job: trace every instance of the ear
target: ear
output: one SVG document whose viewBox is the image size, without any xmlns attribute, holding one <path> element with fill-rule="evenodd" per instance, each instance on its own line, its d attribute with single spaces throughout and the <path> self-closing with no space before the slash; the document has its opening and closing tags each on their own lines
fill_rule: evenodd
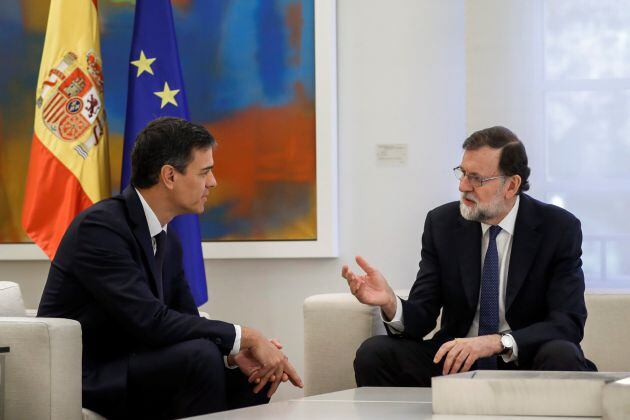
<svg viewBox="0 0 630 420">
<path fill-rule="evenodd" d="M 170 165 L 163 165 L 160 172 L 160 180 L 166 188 L 170 190 L 174 189 L 175 173 L 176 172 L 174 167 Z"/>
<path fill-rule="evenodd" d="M 518 192 L 522 182 L 522 178 L 518 175 L 514 175 L 509 178 L 509 179 L 507 183 L 507 188 L 505 193 L 507 199 L 510 199 L 517 195 Z"/>
</svg>

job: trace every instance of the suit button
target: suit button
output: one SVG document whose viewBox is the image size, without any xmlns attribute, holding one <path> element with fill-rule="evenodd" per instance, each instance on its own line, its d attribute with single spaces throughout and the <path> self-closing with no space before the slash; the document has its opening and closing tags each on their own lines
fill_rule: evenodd
<svg viewBox="0 0 630 420">
<path fill-rule="evenodd" d="M 221 345 L 222 344 L 222 340 L 221 338 L 217 338 L 216 337 L 215 342 L 217 345 Z"/>
</svg>

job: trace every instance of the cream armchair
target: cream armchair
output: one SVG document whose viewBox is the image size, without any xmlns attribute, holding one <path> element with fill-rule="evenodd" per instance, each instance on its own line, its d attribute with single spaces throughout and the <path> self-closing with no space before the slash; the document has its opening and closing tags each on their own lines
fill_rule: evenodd
<svg viewBox="0 0 630 420">
<path fill-rule="evenodd" d="M 385 333 L 380 317 L 376 309 L 359 303 L 353 296 L 348 293 L 314 295 L 307 298 L 304 303 L 305 394 L 307 396 L 356 387 L 353 368 L 355 353 L 361 343 L 372 335 Z M 630 372 L 630 329 L 623 324 L 630 316 L 630 294 L 586 294 L 586 301 L 588 315 L 584 338 L 581 344 L 586 356 L 595 363 L 600 371 Z M 408 291 L 396 291 L 397 295 L 403 297 L 407 296 Z"/>
<path fill-rule="evenodd" d="M 11 282 L 0 282 L 0 346 L 10 346 L 10 352 L 5 355 L 5 392 L 4 419 L 49 419 L 53 420 L 94 419 L 104 418 L 88 410 L 82 410 L 81 385 L 82 346 L 81 327 L 77 321 L 57 318 L 34 318 L 35 312 L 25 310 L 19 286 Z"/>
</svg>

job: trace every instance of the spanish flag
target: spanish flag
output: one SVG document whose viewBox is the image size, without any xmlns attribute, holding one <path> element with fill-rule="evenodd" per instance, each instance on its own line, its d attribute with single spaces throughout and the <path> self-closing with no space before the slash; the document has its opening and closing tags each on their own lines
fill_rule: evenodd
<svg viewBox="0 0 630 420">
<path fill-rule="evenodd" d="M 109 156 L 103 94 L 103 77 L 101 60 L 97 4 L 97 0 L 51 0 L 46 36 L 37 84 L 34 129 L 22 217 L 22 223 L 27 234 L 52 259 L 67 227 L 77 214 L 94 203 L 110 195 Z"/>
</svg>

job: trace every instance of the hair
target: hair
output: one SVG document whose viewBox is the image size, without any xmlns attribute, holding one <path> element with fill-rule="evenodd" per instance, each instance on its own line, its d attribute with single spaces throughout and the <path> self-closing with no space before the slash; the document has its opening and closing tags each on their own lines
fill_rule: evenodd
<svg viewBox="0 0 630 420">
<path fill-rule="evenodd" d="M 496 126 L 473 132 L 464 142 L 462 146 L 464 150 L 476 150 L 486 146 L 495 149 L 500 149 L 501 153 L 499 163 L 499 169 L 502 175 L 510 176 L 519 175 L 522 181 L 517 194 L 528 190 L 530 186 L 528 180 L 531 171 L 528 165 L 528 160 L 525 148 L 523 144 L 515 134 L 507 128 L 500 126 Z"/>
<path fill-rule="evenodd" d="M 180 173 L 185 173 L 187 165 L 192 161 L 194 150 L 203 150 L 216 146 L 216 140 L 204 127 L 179 118 L 169 117 L 162 117 L 152 121 L 137 135 L 131 156 L 131 184 L 137 188 L 150 188 L 158 183 L 161 169 L 164 165 L 171 165 Z"/>
</svg>

